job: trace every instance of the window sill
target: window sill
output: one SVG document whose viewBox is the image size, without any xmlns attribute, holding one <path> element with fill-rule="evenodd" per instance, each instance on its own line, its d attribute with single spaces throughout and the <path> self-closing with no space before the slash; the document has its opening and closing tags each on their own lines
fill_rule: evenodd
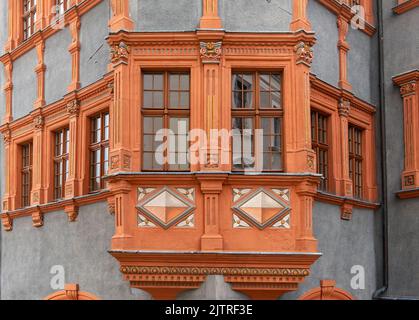
<svg viewBox="0 0 419 320">
<path fill-rule="evenodd" d="M 397 197 L 401 199 L 408 199 L 415 198 L 419 198 L 419 188 L 414 188 L 416 189 L 404 190 L 403 190 L 396 192 Z"/>
<path fill-rule="evenodd" d="M 402 14 L 419 6 L 419 0 L 408 0 L 400 4 L 393 8 L 393 12 L 396 14 Z"/>
<path fill-rule="evenodd" d="M 341 216 L 342 220 L 351 220 L 352 211 L 353 207 L 362 209 L 366 209 L 377 210 L 381 205 L 380 203 L 372 202 L 371 201 L 341 196 L 322 191 L 318 191 L 316 197 L 315 195 L 315 200 L 339 206 L 341 207 Z"/>
<path fill-rule="evenodd" d="M 46 213 L 52 212 L 60 210 L 64 210 L 69 216 L 69 221 L 75 221 L 74 217 L 74 213 L 77 212 L 79 206 L 83 206 L 100 201 L 106 200 L 110 194 L 109 190 L 103 190 L 100 192 L 76 197 L 71 199 L 67 199 L 49 202 L 49 203 L 33 206 L 23 208 L 12 211 L 8 211 L 0 213 L 0 217 L 3 223 L 3 226 L 6 231 L 12 231 L 13 220 L 17 218 L 28 217 L 32 216 L 34 222 L 34 226 L 38 227 L 43 225 L 41 224 L 35 225 L 35 215 L 38 218 Z"/>
</svg>

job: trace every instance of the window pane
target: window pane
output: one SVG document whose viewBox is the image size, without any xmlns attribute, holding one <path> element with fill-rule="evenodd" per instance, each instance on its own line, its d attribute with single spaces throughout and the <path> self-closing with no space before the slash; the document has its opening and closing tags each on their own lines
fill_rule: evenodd
<svg viewBox="0 0 419 320">
<path fill-rule="evenodd" d="M 169 76 L 170 90 L 179 90 L 180 88 L 180 75 L 178 74 L 172 74 Z"/>
<path fill-rule="evenodd" d="M 234 117 L 232 120 L 233 136 L 233 165 L 235 169 L 241 169 L 254 166 L 254 160 L 253 133 L 253 119 L 251 118 Z"/>
<path fill-rule="evenodd" d="M 152 90 L 153 88 L 153 76 L 150 74 L 144 74 L 143 77 L 143 89 L 146 90 Z"/>
<path fill-rule="evenodd" d="M 182 90 L 186 90 L 189 91 L 190 87 L 190 83 L 189 76 L 190 75 L 182 74 L 180 80 L 181 85 L 180 89 Z"/>
<path fill-rule="evenodd" d="M 163 74 L 154 74 L 153 89 L 156 90 L 163 90 L 163 85 L 164 81 Z"/>
</svg>

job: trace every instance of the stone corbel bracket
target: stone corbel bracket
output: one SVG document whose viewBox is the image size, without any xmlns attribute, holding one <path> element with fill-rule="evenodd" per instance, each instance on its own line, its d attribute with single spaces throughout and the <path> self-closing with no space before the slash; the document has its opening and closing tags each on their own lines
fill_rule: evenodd
<svg viewBox="0 0 419 320">
<path fill-rule="evenodd" d="M 197 289 L 206 279 L 207 275 L 222 275 L 227 283 L 231 284 L 232 289 L 243 293 L 254 299 L 276 299 L 284 293 L 296 290 L 298 286 L 310 273 L 309 267 L 322 255 L 318 253 L 267 253 L 227 252 L 162 252 L 113 250 L 109 253 L 120 262 L 120 270 L 125 280 L 130 282 L 131 287 L 147 291 L 157 300 L 175 299 L 179 293 L 186 290 Z"/>
</svg>

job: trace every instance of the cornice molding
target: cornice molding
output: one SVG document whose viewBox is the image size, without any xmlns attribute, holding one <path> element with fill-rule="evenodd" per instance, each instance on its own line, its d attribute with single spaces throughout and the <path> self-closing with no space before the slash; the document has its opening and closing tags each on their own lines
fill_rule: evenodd
<svg viewBox="0 0 419 320">
<path fill-rule="evenodd" d="M 417 7 L 419 7 L 419 0 L 406 0 L 392 9 L 395 14 L 402 14 Z"/>
<path fill-rule="evenodd" d="M 271 252 L 267 253 L 237 252 L 165 252 L 157 251 L 153 252 L 112 250 L 110 254 L 120 262 L 120 270 L 126 280 L 130 281 L 130 286 L 151 292 L 155 299 L 174 299 L 179 292 L 198 288 L 205 280 L 208 275 L 219 275 L 224 276 L 225 281 L 231 284 L 233 290 L 239 291 L 255 299 L 275 299 L 287 292 L 296 290 L 298 286 L 310 273 L 309 267 L 322 255 L 318 253 L 291 253 Z"/>
</svg>

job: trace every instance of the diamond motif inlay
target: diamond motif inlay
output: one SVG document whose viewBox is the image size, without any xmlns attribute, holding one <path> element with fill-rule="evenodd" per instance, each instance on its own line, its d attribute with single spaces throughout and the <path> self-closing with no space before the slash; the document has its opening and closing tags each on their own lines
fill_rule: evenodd
<svg viewBox="0 0 419 320">
<path fill-rule="evenodd" d="M 163 227 L 168 228 L 181 220 L 193 210 L 196 207 L 185 198 L 173 191 L 169 188 L 165 187 L 154 194 L 144 198 L 138 203 L 137 208 L 141 210 L 147 217 Z"/>
<path fill-rule="evenodd" d="M 289 210 L 289 206 L 274 194 L 265 189 L 261 188 L 250 194 L 249 196 L 242 199 L 237 204 L 233 206 L 233 210 L 244 216 L 249 219 L 254 223 L 261 229 L 265 228 L 275 221 L 284 216 Z"/>
</svg>

